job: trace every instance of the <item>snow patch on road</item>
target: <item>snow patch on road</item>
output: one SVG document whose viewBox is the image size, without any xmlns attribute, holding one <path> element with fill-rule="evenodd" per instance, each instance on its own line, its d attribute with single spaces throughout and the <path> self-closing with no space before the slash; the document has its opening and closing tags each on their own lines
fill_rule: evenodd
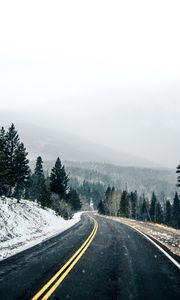
<svg viewBox="0 0 180 300">
<path fill-rule="evenodd" d="M 65 220 L 61 217 L 56 215 L 54 211 L 50 209 L 42 209 L 37 203 L 30 201 L 26 200 L 22 200 L 18 204 L 16 199 L 5 198 L 7 199 L 0 200 L 0 261 L 19 252 L 35 245 L 49 238 L 66 230 L 75 224 L 80 221 L 81 216 L 82 212 L 77 212 L 71 220 Z"/>
</svg>

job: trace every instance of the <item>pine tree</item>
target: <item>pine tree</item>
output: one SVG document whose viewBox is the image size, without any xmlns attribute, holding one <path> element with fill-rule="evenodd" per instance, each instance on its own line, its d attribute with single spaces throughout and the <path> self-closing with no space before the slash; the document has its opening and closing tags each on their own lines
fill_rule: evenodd
<svg viewBox="0 0 180 300">
<path fill-rule="evenodd" d="M 27 153 L 23 143 L 20 143 L 20 139 L 17 131 L 15 127 L 13 123 L 8 129 L 6 133 L 3 126 L 1 129 L 0 134 L 0 182 L 1 192 L 9 196 L 15 195 L 19 200 L 22 195 L 27 177 L 29 172 L 28 161 L 27 157 L 28 153 Z"/>
<path fill-rule="evenodd" d="M 27 153 L 23 143 L 21 143 L 17 130 L 15 128 L 14 123 L 8 128 L 7 133 L 4 129 L 4 127 L 1 128 L 0 133 L 0 194 L 4 194 L 8 196 L 16 196 L 18 201 L 22 195 L 24 191 L 25 184 L 28 177 L 29 172 L 29 168 L 28 164 L 29 162 L 27 158 L 28 153 Z"/>
<path fill-rule="evenodd" d="M 120 216 L 125 217 L 129 217 L 129 199 L 127 191 L 123 191 L 121 198 L 120 205 Z"/>
<path fill-rule="evenodd" d="M 133 192 L 131 192 L 129 198 L 130 198 L 131 206 L 131 218 L 136 219 L 137 215 L 137 199 L 138 201 L 137 191 Z"/>
<path fill-rule="evenodd" d="M 14 188 L 16 181 L 15 175 L 16 170 L 14 166 L 14 159 L 16 151 L 18 148 L 20 141 L 19 136 L 15 128 L 14 124 L 12 124 L 9 128 L 5 135 L 5 150 L 4 150 L 7 166 L 7 182 L 9 186 L 9 196 L 13 195 L 12 194 L 12 188 Z"/>
<path fill-rule="evenodd" d="M 172 208 L 171 204 L 169 200 L 167 200 L 165 206 L 165 224 L 170 225 L 172 224 Z"/>
<path fill-rule="evenodd" d="M 156 209 L 157 199 L 155 193 L 153 192 L 152 194 L 150 208 L 149 212 L 150 214 L 151 220 L 155 222 L 156 220 Z"/>
<path fill-rule="evenodd" d="M 177 193 L 176 191 L 175 196 L 173 202 L 173 214 L 172 218 L 173 226 L 178 229 L 180 228 L 180 201 Z"/>
<path fill-rule="evenodd" d="M 15 187 L 14 196 L 19 200 L 21 197 L 23 193 L 24 187 L 25 189 L 25 184 L 28 179 L 29 171 L 29 164 L 28 166 L 29 161 L 27 158 L 28 153 L 27 153 L 23 143 L 20 143 L 17 147 L 14 152 L 13 165 L 13 171 L 15 183 Z"/>
<path fill-rule="evenodd" d="M 61 199 L 66 199 L 66 193 L 68 189 L 68 183 L 69 179 L 65 171 L 65 169 L 63 165 L 62 165 L 60 160 L 58 156 L 55 165 L 52 170 L 51 172 L 50 179 L 50 188 L 51 192 L 59 195 Z"/>
<path fill-rule="evenodd" d="M 32 184 L 30 192 L 31 198 L 33 200 L 37 199 L 36 200 L 40 203 L 41 201 L 40 197 L 41 191 L 44 187 L 45 181 L 43 169 L 43 162 L 41 156 L 37 157 L 35 169 L 31 179 L 32 180 Z"/>
</svg>

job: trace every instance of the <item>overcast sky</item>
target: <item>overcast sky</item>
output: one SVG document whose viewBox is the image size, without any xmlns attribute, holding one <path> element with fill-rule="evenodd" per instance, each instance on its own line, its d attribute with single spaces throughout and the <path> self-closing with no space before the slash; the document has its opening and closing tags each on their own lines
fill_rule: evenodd
<svg viewBox="0 0 180 300">
<path fill-rule="evenodd" d="M 50 1 L 41 0 L 29 1 L 1 1 L 0 8 L 0 115 L 2 122 L 26 122 L 63 130 L 87 138 L 92 141 L 141 156 L 167 166 L 174 167 L 180 162 L 180 41 L 179 37 L 180 21 L 179 15 L 180 9 L 180 1 L 152 0 L 96 1 L 70 1 L 66 0 Z"/>
</svg>

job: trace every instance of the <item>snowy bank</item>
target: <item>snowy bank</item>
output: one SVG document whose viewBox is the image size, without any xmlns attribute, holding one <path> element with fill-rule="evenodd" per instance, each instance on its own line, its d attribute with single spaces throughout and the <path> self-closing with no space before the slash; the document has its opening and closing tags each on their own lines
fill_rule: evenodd
<svg viewBox="0 0 180 300">
<path fill-rule="evenodd" d="M 2 260 L 21 251 L 33 246 L 39 243 L 48 238 L 53 236 L 66 230 L 75 224 L 80 221 L 81 216 L 82 212 L 77 212 L 71 220 L 65 220 L 61 217 L 56 215 L 54 211 L 50 209 L 42 209 L 37 203 L 30 201 L 26 200 L 22 200 L 18 204 L 16 199 L 11 199 L 7 198 L 3 200 L 0 197 L 0 260 Z"/>
<path fill-rule="evenodd" d="M 112 219 L 120 222 L 124 224 L 129 225 L 134 228 L 135 228 L 148 235 L 155 239 L 161 243 L 165 246 L 173 253 L 176 255 L 180 256 L 180 230 L 178 230 L 168 226 L 155 223 L 139 221 L 131 219 L 119 217 L 115 217 L 103 216 L 104 217 Z"/>
</svg>

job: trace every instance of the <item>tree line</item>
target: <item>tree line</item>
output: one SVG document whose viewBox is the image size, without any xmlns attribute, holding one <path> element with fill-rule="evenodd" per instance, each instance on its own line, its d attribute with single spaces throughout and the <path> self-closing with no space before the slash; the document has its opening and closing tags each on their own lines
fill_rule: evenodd
<svg viewBox="0 0 180 300">
<path fill-rule="evenodd" d="M 163 205 L 159 202 L 155 193 L 153 192 L 150 200 L 146 197 L 144 195 L 140 196 L 138 195 L 137 191 L 129 192 L 126 189 L 122 192 L 114 188 L 108 187 L 105 193 L 104 199 L 99 202 L 98 209 L 99 213 L 106 215 L 112 216 L 116 216 L 130 218 L 138 220 L 149 221 L 168 225 L 174 227 L 178 229 L 180 228 L 180 200 L 177 192 L 176 191 L 172 204 L 168 199 Z"/>
<path fill-rule="evenodd" d="M 139 195 L 143 194 L 147 194 L 151 193 L 151 190 L 155 192 L 160 202 L 166 197 L 170 198 L 174 198 L 174 185 L 175 187 L 174 173 L 172 170 L 162 169 L 155 169 L 132 167 L 126 167 L 113 165 L 104 163 L 86 162 L 67 162 L 66 165 L 67 170 L 70 172 L 73 178 L 78 178 L 79 183 L 82 183 L 84 179 L 87 182 L 91 182 L 101 183 L 105 188 L 105 189 L 109 186 L 114 187 L 121 190 L 127 189 L 132 191 L 137 190 Z"/>
<path fill-rule="evenodd" d="M 64 165 L 63 166 L 59 157 L 58 157 L 51 171 L 50 176 L 45 176 L 43 168 L 43 161 L 40 155 L 37 159 L 34 171 L 32 172 L 29 166 L 28 153 L 24 145 L 20 140 L 19 135 L 13 123 L 6 132 L 3 126 L 0 131 L 0 196 L 13 197 L 17 198 L 19 202 L 21 198 L 37 201 L 42 207 L 48 207 L 53 209 L 60 215 L 65 218 L 71 218 L 74 211 L 81 209 L 81 204 L 79 196 L 76 190 L 69 187 L 69 178 L 66 173 Z"/>
</svg>

